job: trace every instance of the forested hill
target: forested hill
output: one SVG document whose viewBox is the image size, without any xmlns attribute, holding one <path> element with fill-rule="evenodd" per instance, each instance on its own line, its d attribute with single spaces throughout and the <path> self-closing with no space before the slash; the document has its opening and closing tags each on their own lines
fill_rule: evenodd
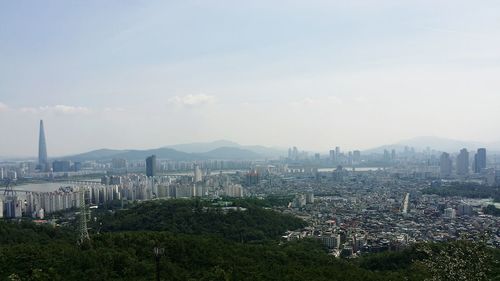
<svg viewBox="0 0 500 281">
<path fill-rule="evenodd" d="M 230 240 L 243 242 L 268 240 L 270 239 L 277 240 L 288 230 L 302 229 L 306 224 L 303 220 L 289 215 L 284 215 L 271 210 L 267 210 L 252 204 L 244 204 L 245 208 L 231 207 L 225 208 L 205 201 L 191 200 L 169 200 L 167 201 L 149 201 L 136 205 L 130 209 L 117 212 L 113 214 L 107 214 L 97 219 L 102 225 L 102 231 L 139 231 L 143 230 L 154 231 L 166 231 L 174 233 L 195 234 L 201 235 L 206 234 L 216 235 Z"/>
<path fill-rule="evenodd" d="M 172 200 L 142 203 L 113 214 L 92 211 L 98 218 L 92 223 L 90 247 L 79 247 L 76 243 L 77 238 L 76 231 L 71 227 L 37 226 L 31 223 L 0 222 L 0 280 L 48 280 L 52 281 L 67 280 L 155 280 L 155 270 L 154 247 L 164 248 L 165 252 L 160 261 L 160 280 L 253 280 L 326 280 L 332 281 L 339 280 L 402 280 L 417 281 L 433 276 L 441 276 L 439 280 L 454 280 L 457 275 L 466 276 L 466 280 L 492 280 L 500 275 L 497 263 L 499 253 L 469 242 L 449 243 L 422 249 L 417 246 L 401 252 L 385 253 L 354 260 L 337 259 L 329 255 L 318 241 L 313 239 L 285 242 L 279 239 L 280 231 L 304 225 L 301 220 L 258 207 L 250 201 L 238 201 L 246 210 L 231 211 L 208 202 Z M 479 279 L 468 278 L 475 275 L 483 277 Z"/>
</svg>

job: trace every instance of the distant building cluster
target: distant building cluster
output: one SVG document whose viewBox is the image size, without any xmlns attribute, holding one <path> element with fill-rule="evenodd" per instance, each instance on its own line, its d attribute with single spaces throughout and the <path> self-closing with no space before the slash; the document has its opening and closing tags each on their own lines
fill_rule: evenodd
<svg viewBox="0 0 500 281">
<path fill-rule="evenodd" d="M 317 238 L 337 257 L 355 257 L 362 254 L 401 249 L 417 242 L 456 240 L 465 235 L 471 235 L 473 240 L 485 234 L 487 245 L 500 248 L 499 224 L 500 218 L 490 215 L 485 210 L 495 204 L 492 199 L 469 199 L 457 196 L 446 196 L 429 195 L 427 190 L 448 191 L 455 186 L 473 186 L 492 189 L 500 184 L 500 166 L 497 156 L 482 147 L 471 153 L 465 148 L 455 152 L 443 152 L 430 149 L 418 150 L 409 146 L 395 148 L 387 147 L 371 152 L 355 150 L 345 152 L 338 146 L 322 154 L 303 151 L 294 146 L 288 149 L 288 154 L 273 160 L 184 160 L 160 159 L 155 155 L 142 155 L 138 161 L 116 157 L 104 160 L 73 162 L 68 159 L 48 160 L 43 120 L 40 124 L 38 161 L 10 162 L 0 164 L 0 179 L 10 181 L 30 181 L 34 178 L 50 179 L 55 178 L 79 179 L 51 192 L 18 191 L 19 195 L 12 190 L 6 190 L 0 205 L 3 217 L 10 218 L 29 217 L 40 218 L 56 212 L 79 207 L 83 195 L 88 205 L 115 205 L 130 201 L 154 200 L 161 198 L 204 198 L 211 199 L 248 197 L 259 198 L 273 197 L 283 201 L 282 205 L 272 207 L 277 211 L 294 215 L 307 221 L 309 226 L 303 229 L 289 231 L 283 237 L 288 240 L 306 238 Z M 84 180 L 89 174 L 92 180 Z"/>
<path fill-rule="evenodd" d="M 324 173 L 319 179 L 296 174 L 287 178 L 280 188 L 274 188 L 270 184 L 253 191 L 257 194 L 269 193 L 284 194 L 297 193 L 287 208 L 274 208 L 279 211 L 292 214 L 307 221 L 309 226 L 303 229 L 288 232 L 282 237 L 287 240 L 310 238 L 319 239 L 336 257 L 355 257 L 365 253 L 375 253 L 390 250 L 400 250 L 416 242 L 457 240 L 465 234 L 474 239 L 485 235 L 488 244 L 492 247 L 500 247 L 500 239 L 497 235 L 500 223 L 500 218 L 483 214 L 483 209 L 490 201 L 486 199 L 469 199 L 422 194 L 422 188 L 427 187 L 429 182 L 424 179 L 406 177 L 390 171 L 379 170 L 362 172 L 345 172 L 344 180 L 340 182 Z M 314 192 L 314 200 L 308 200 L 307 195 L 312 188 Z"/>
<path fill-rule="evenodd" d="M 308 204 L 313 204 L 314 202 L 314 195 L 313 191 L 310 191 L 304 194 L 304 193 L 297 194 L 292 202 L 290 202 L 289 207 L 299 208 L 303 208 L 304 207 Z"/>
<path fill-rule="evenodd" d="M 464 148 L 458 153 L 456 157 L 452 157 L 449 153 L 443 152 L 440 157 L 440 177 L 446 179 L 465 179 L 469 178 L 476 179 L 483 179 L 487 184 L 492 185 L 498 184 L 498 176 L 499 174 L 494 167 L 488 168 L 487 165 L 487 156 L 485 148 L 479 148 L 472 158 L 472 162 L 468 150 Z M 471 161 L 473 165 L 470 165 Z"/>
<path fill-rule="evenodd" d="M 45 215 L 60 211 L 63 211 L 79 207 L 81 193 L 77 190 L 79 189 L 69 186 L 58 188 L 57 191 L 49 192 L 15 191 L 5 195 L 0 200 L 1 209 L 0 216 L 7 218 L 11 218 L 30 217 L 43 219 Z M 18 192 L 23 194 L 17 194 Z"/>
<path fill-rule="evenodd" d="M 342 152 L 340 147 L 338 146 L 334 149 L 330 150 L 327 157 L 322 157 L 320 153 L 315 153 L 311 159 L 309 153 L 305 151 L 300 151 L 297 147 L 293 147 L 288 149 L 288 154 L 287 161 L 290 163 L 298 163 L 298 162 L 314 164 L 318 166 L 330 166 L 343 165 L 354 166 L 362 164 L 361 150 L 348 151 L 347 153 Z"/>
<path fill-rule="evenodd" d="M 95 184 L 88 187 L 92 190 L 91 203 L 96 205 L 109 203 L 114 200 L 149 200 L 159 198 L 180 198 L 203 197 L 217 198 L 226 196 L 229 197 L 244 197 L 244 189 L 241 185 L 233 183 L 224 175 L 203 176 L 202 180 L 196 182 L 196 176 L 158 176 L 150 177 L 139 174 L 131 174 L 123 176 L 104 176 L 99 184 Z"/>
</svg>

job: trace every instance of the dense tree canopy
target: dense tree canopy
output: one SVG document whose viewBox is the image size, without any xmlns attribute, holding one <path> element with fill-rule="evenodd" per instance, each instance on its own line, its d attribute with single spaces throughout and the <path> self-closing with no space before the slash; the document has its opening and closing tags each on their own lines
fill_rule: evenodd
<svg viewBox="0 0 500 281">
<path fill-rule="evenodd" d="M 236 207 L 229 209 L 218 206 L 214 206 L 212 202 L 193 200 L 169 200 L 167 201 L 150 201 L 138 204 L 127 210 L 119 211 L 112 214 L 108 213 L 98 217 L 97 222 L 102 223 L 102 231 L 136 231 L 140 230 L 161 231 L 166 231 L 174 233 L 195 234 L 207 234 L 221 236 L 227 239 L 243 242 L 277 239 L 287 230 L 299 229 L 307 225 L 304 221 L 290 215 L 284 215 L 257 206 L 251 202 L 238 205 L 246 207 L 240 210 Z"/>
<path fill-rule="evenodd" d="M 487 207 L 483 208 L 483 212 L 486 214 L 492 215 L 495 216 L 500 216 L 500 209 L 496 208 L 495 205 L 488 205 Z"/>
<path fill-rule="evenodd" d="M 76 245 L 76 232 L 70 227 L 37 226 L 31 223 L 0 222 L 0 280 L 154 280 L 155 268 L 154 247 L 165 248 L 165 253 L 160 260 L 160 275 L 162 280 L 361 280 L 423 280 L 430 277 L 424 261 L 432 256 L 416 247 L 400 252 L 390 252 L 367 256 L 357 260 L 341 260 L 328 255 L 319 241 L 312 239 L 288 242 L 280 241 L 279 232 L 291 228 L 304 225 L 302 221 L 247 203 L 245 211 L 223 211 L 209 202 L 175 201 L 144 202 L 129 209 L 109 214 L 97 212 L 98 219 L 92 224 L 90 248 L 82 248 Z M 487 259 L 486 266 L 492 268 L 489 277 L 498 276 L 498 269 L 492 262 L 496 259 Z M 491 251 L 498 260 L 498 252 Z M 242 231 L 251 233 L 239 235 Z"/>
</svg>

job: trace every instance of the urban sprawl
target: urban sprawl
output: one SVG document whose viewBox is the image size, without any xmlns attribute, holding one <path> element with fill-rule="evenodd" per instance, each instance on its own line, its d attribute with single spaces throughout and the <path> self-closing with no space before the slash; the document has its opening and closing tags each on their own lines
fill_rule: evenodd
<svg viewBox="0 0 500 281">
<path fill-rule="evenodd" d="M 295 147 L 288 149 L 288 154 L 273 160 L 228 160 L 222 159 L 181 161 L 157 158 L 154 154 L 145 159 L 131 160 L 119 158 L 74 162 L 70 159 L 48 159 L 43 122 L 40 122 L 39 156 L 37 161 L 7 161 L 0 163 L 0 178 L 4 183 L 2 200 L 0 200 L 0 216 L 6 219 L 32 219 L 41 223 L 50 223 L 50 215 L 60 211 L 76 212 L 85 204 L 93 208 L 109 206 L 123 206 L 126 202 L 175 198 L 199 198 L 203 200 L 230 200 L 243 197 L 260 199 L 273 198 L 287 202 L 272 206 L 276 211 L 293 215 L 308 221 L 308 228 L 292 229 L 282 235 L 284 240 L 315 238 L 321 240 L 334 256 L 355 257 L 361 254 L 401 249 L 416 242 L 456 240 L 460 238 L 484 240 L 490 247 L 500 247 L 499 218 L 484 212 L 485 207 L 495 204 L 493 198 L 468 198 L 457 195 L 446 196 L 435 194 L 427 190 L 452 189 L 457 186 L 475 186 L 481 188 L 499 188 L 500 176 L 495 156 L 489 156 L 483 147 L 471 153 L 466 149 L 450 153 L 428 149 L 421 151 L 408 147 L 364 154 L 360 151 L 344 152 L 338 147 L 324 154 L 310 154 Z M 39 183 L 49 183 L 57 187 L 52 190 L 29 190 L 29 187 Z"/>
</svg>

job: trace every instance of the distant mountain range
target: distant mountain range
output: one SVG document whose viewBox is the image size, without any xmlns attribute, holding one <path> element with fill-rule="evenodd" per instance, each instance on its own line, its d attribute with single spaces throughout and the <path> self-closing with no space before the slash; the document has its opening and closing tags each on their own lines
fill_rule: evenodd
<svg viewBox="0 0 500 281">
<path fill-rule="evenodd" d="M 287 152 L 285 149 L 274 148 L 256 145 L 241 145 L 235 142 L 230 141 L 226 140 L 219 140 L 211 142 L 200 142 L 167 146 L 169 148 L 188 153 L 206 153 L 223 147 L 226 148 L 237 148 L 245 150 L 248 150 L 267 157 L 276 157 L 285 156 Z"/>
<path fill-rule="evenodd" d="M 158 159 L 183 160 L 246 160 L 275 159 L 287 155 L 287 150 L 278 148 L 269 147 L 254 145 L 241 145 L 235 142 L 224 140 L 210 142 L 202 142 L 172 145 L 154 149 L 136 150 L 125 150 L 103 149 L 95 150 L 80 154 L 62 157 L 51 157 L 51 159 L 68 159 L 74 161 L 109 160 L 115 158 L 121 158 L 129 160 L 142 160 L 154 153 Z M 436 151 L 457 152 L 462 148 L 466 148 L 471 151 L 481 147 L 485 148 L 490 152 L 500 153 L 500 142 L 495 142 L 487 143 L 462 141 L 436 137 L 418 137 L 401 141 L 395 144 L 385 145 L 362 151 L 363 154 L 382 153 L 385 149 L 390 150 L 395 149 L 402 152 L 406 146 L 415 148 L 418 152 L 424 150 L 428 147 Z M 13 157 L 0 157 L 0 159 L 7 160 L 26 160 L 35 159 L 32 157 L 17 158 Z"/>
<path fill-rule="evenodd" d="M 76 161 L 107 160 L 115 158 L 121 158 L 129 160 L 142 160 L 151 155 L 156 155 L 157 159 L 165 159 L 181 161 L 184 160 L 254 160 L 270 158 L 276 158 L 280 156 L 284 156 L 287 152 L 276 149 L 260 146 L 243 146 L 234 142 L 220 140 L 218 141 L 201 143 L 179 144 L 155 149 L 137 150 L 123 150 L 101 149 L 75 155 L 63 157 L 61 158 Z"/>
<path fill-rule="evenodd" d="M 486 143 L 470 141 L 463 141 L 451 139 L 437 137 L 427 136 L 422 137 L 418 137 L 406 140 L 404 140 L 394 144 L 381 146 L 363 151 L 367 154 L 374 153 L 383 153 L 384 149 L 390 150 L 394 149 L 397 151 L 403 151 L 405 147 L 412 147 L 419 151 L 424 150 L 428 148 L 438 151 L 449 152 L 457 152 L 463 148 L 467 148 L 469 150 L 475 150 L 478 148 L 485 148 L 490 151 L 495 152 L 500 152 L 500 142 L 496 142 Z"/>
<path fill-rule="evenodd" d="M 183 144 L 179 144 L 167 146 L 165 147 L 188 153 L 203 153 L 211 151 L 221 147 L 232 147 L 241 148 L 242 146 L 238 143 L 226 140 L 216 140 L 218 141 L 208 142 L 199 142 Z"/>
</svg>

